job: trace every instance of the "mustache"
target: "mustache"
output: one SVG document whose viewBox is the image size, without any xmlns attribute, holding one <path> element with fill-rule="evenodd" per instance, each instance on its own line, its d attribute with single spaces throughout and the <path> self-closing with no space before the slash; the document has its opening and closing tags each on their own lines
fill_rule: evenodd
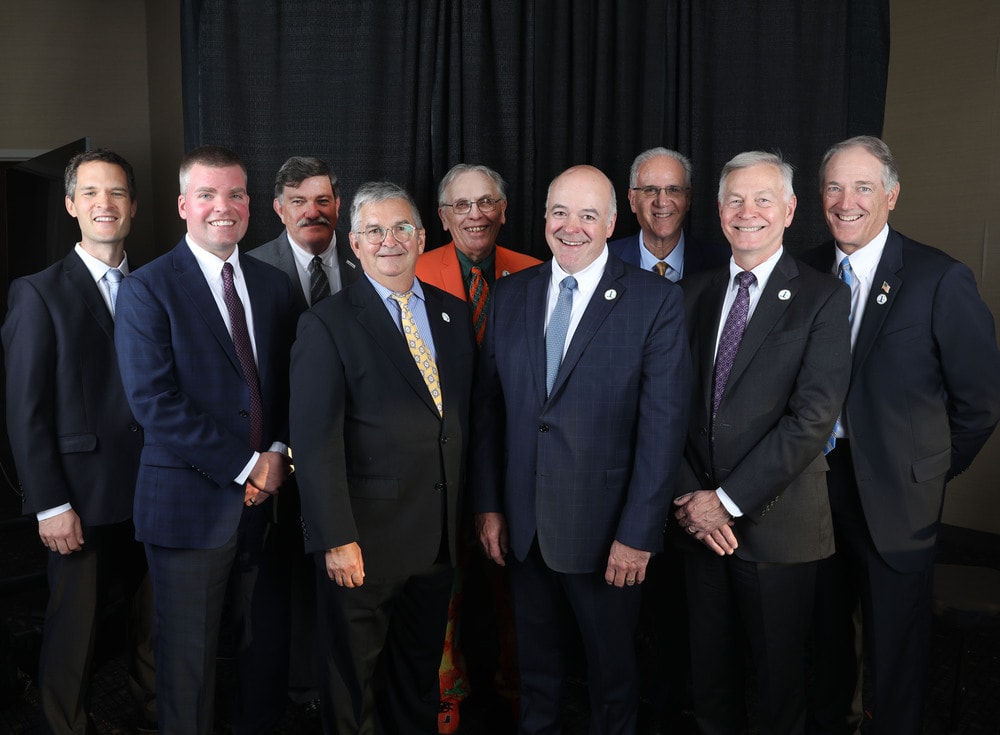
<svg viewBox="0 0 1000 735">
<path fill-rule="evenodd" d="M 322 215 L 315 218 L 303 218 L 296 222 L 296 227 L 302 227 L 322 224 L 323 225 L 331 225 L 329 219 Z"/>
</svg>

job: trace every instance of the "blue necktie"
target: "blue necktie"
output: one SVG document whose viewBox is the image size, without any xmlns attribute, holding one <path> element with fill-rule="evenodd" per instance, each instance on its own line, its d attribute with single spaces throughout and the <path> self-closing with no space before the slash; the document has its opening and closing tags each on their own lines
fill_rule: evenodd
<svg viewBox="0 0 1000 735">
<path fill-rule="evenodd" d="M 849 324 L 853 323 L 854 312 L 858 281 L 850 263 L 849 258 L 845 257 L 841 262 L 838 272 L 838 277 L 851 288 L 851 311 L 849 315 Z M 846 433 L 843 424 L 843 411 L 838 416 L 833 430 L 824 448 L 824 454 L 828 454 L 836 447 L 837 437 L 837 433 Z"/>
<path fill-rule="evenodd" d="M 122 272 L 116 268 L 111 268 L 105 273 L 104 277 L 108 285 L 112 317 L 115 312 L 117 296 L 120 284 L 124 276 Z"/>
<path fill-rule="evenodd" d="M 573 292 L 577 285 L 576 279 L 572 276 L 567 276 L 560 282 L 560 291 L 546 331 L 546 381 L 547 395 L 551 392 L 561 363 L 572 310 Z"/>
</svg>

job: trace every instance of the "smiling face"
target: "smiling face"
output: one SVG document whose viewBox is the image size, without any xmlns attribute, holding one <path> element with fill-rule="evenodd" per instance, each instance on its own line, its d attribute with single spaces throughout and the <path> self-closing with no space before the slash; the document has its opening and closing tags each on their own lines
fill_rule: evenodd
<svg viewBox="0 0 1000 735">
<path fill-rule="evenodd" d="M 647 249 L 660 260 L 665 259 L 677 244 L 681 235 L 683 222 L 691 203 L 683 165 L 677 160 L 668 156 L 657 156 L 642 163 L 638 169 L 635 186 L 628 191 L 631 210 L 636 216 L 643 233 L 643 240 Z M 634 189 L 651 186 L 659 188 L 654 198 Z M 670 197 L 663 189 L 668 187 L 675 187 L 681 191 Z"/>
<path fill-rule="evenodd" d="M 407 242 L 401 243 L 397 240 L 391 228 L 400 224 L 416 225 L 416 221 L 409 203 L 405 199 L 394 198 L 381 201 L 368 203 L 361 207 L 358 218 L 358 228 L 361 232 L 350 232 L 351 246 L 367 275 L 385 287 L 397 292 L 406 292 L 412 285 L 418 256 L 425 250 L 425 231 L 418 227 Z M 367 241 L 364 231 L 372 227 L 386 228 L 385 238 L 381 243 L 373 244 Z"/>
<path fill-rule="evenodd" d="M 335 196 L 329 176 L 314 176 L 304 179 L 298 187 L 285 186 L 281 198 L 276 198 L 273 203 L 274 210 L 281 219 L 292 239 L 305 250 L 315 255 L 324 252 L 330 244 L 339 218 L 340 199 Z"/>
<path fill-rule="evenodd" d="M 545 236 L 548 244 L 559 266 L 567 273 L 573 274 L 582 271 L 599 257 L 614 229 L 616 214 L 612 212 L 614 192 L 610 182 L 604 174 L 595 168 L 587 166 L 578 166 L 568 170 L 555 179 L 550 186 L 546 206 Z"/>
<path fill-rule="evenodd" d="M 778 250 L 782 243 L 784 230 L 791 224 L 796 204 L 794 195 L 788 198 L 781 173 L 777 166 L 767 163 L 761 163 L 731 171 L 720 190 L 719 212 L 722 229 L 731 246 L 735 262 L 745 270 L 750 270 L 766 260 Z"/>
<path fill-rule="evenodd" d="M 845 253 L 849 254 L 871 242 L 886 225 L 889 211 L 894 209 L 899 193 L 898 180 L 891 190 L 886 190 L 883 178 L 883 165 L 875 156 L 860 146 L 854 146 L 846 149 L 832 156 L 824 169 L 821 191 L 825 218 L 836 243 Z"/>
<path fill-rule="evenodd" d="M 81 232 L 81 246 L 91 254 L 100 257 L 97 253 L 109 248 L 122 248 L 137 209 L 137 203 L 130 197 L 126 172 L 116 164 L 100 161 L 82 163 L 77 169 L 76 184 L 72 198 L 66 196 L 65 203 L 68 213 L 78 220 Z"/>
<path fill-rule="evenodd" d="M 227 259 L 246 232 L 249 221 L 249 199 L 246 189 L 246 179 L 243 169 L 237 165 L 222 167 L 208 167 L 198 162 L 190 167 L 185 192 L 178 197 L 178 210 L 180 217 L 186 221 L 188 234 L 197 245 L 223 259 Z"/>
<path fill-rule="evenodd" d="M 438 211 L 444 230 L 450 232 L 457 248 L 474 262 L 479 262 L 490 255 L 495 248 L 500 228 L 505 222 L 506 199 L 497 202 L 493 211 L 484 214 L 476 204 L 465 214 L 457 214 L 452 206 L 439 207 Z M 469 171 L 457 175 L 446 188 L 443 199 L 448 205 L 461 200 L 476 202 L 484 197 L 492 199 L 500 199 L 501 195 L 492 179 L 481 171 Z"/>
</svg>

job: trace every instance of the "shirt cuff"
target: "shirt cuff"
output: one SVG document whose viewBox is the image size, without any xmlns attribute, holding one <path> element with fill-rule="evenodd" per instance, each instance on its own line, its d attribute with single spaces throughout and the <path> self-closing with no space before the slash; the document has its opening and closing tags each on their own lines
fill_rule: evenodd
<svg viewBox="0 0 1000 735">
<path fill-rule="evenodd" d="M 239 475 L 234 480 L 234 482 L 239 485 L 245 485 L 251 472 L 256 464 L 260 456 L 260 452 L 254 452 L 250 460 Z"/>
<path fill-rule="evenodd" d="M 72 509 L 71 503 L 65 503 L 65 504 L 42 511 L 37 513 L 36 516 L 37 521 L 42 521 L 48 519 Z"/>
<path fill-rule="evenodd" d="M 720 486 L 716 491 L 720 501 L 727 511 L 734 517 L 740 517 L 744 514 L 739 507 Z"/>
</svg>

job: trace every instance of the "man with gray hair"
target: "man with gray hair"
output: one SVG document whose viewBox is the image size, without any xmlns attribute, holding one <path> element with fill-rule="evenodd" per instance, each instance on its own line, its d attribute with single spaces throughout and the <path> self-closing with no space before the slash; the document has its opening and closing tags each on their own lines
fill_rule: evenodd
<svg viewBox="0 0 1000 735">
<path fill-rule="evenodd" d="M 286 229 L 276 238 L 246 253 L 283 270 L 292 281 L 297 311 L 304 311 L 319 300 L 353 282 L 360 274 L 360 266 L 353 257 L 346 242 L 338 242 L 336 230 L 341 202 L 339 180 L 324 161 L 313 157 L 291 156 L 280 168 L 275 179 L 273 207 Z"/>
<path fill-rule="evenodd" d="M 631 165 L 628 197 L 631 209 L 636 216 L 641 230 L 634 235 L 609 242 L 609 250 L 626 262 L 646 270 L 651 270 L 675 282 L 688 275 L 724 264 L 729 256 L 728 249 L 714 243 L 701 242 L 687 236 L 683 231 L 682 226 L 691 204 L 691 189 L 692 167 L 690 160 L 679 152 L 662 147 L 656 147 L 640 153 Z"/>
<path fill-rule="evenodd" d="M 722 735 L 748 731 L 742 649 L 746 638 L 757 673 L 759 730 L 770 733 L 803 733 L 805 725 L 805 645 L 818 561 L 833 553 L 832 519 L 827 499 L 824 448 L 847 388 L 849 373 L 849 294 L 843 283 L 800 264 L 783 250 L 783 236 L 795 213 L 791 166 L 775 155 L 756 151 L 739 154 L 722 168 L 718 199 L 721 226 L 733 252 L 729 266 L 684 278 L 682 284 L 695 378 L 690 425 L 675 498 L 677 526 L 670 529 L 685 557 L 695 715 L 701 734 Z"/>
<path fill-rule="evenodd" d="M 343 735 L 365 732 L 437 732 L 439 700 L 438 677 L 458 540 L 458 516 L 465 471 L 465 450 L 475 344 L 466 303 L 414 278 L 416 262 L 425 245 L 425 232 L 412 197 L 397 185 L 379 181 L 361 186 L 352 203 L 350 242 L 366 276 L 301 315 L 291 363 L 290 433 L 302 500 L 306 551 L 316 553 L 321 652 L 321 711 L 325 731 Z"/>
</svg>

